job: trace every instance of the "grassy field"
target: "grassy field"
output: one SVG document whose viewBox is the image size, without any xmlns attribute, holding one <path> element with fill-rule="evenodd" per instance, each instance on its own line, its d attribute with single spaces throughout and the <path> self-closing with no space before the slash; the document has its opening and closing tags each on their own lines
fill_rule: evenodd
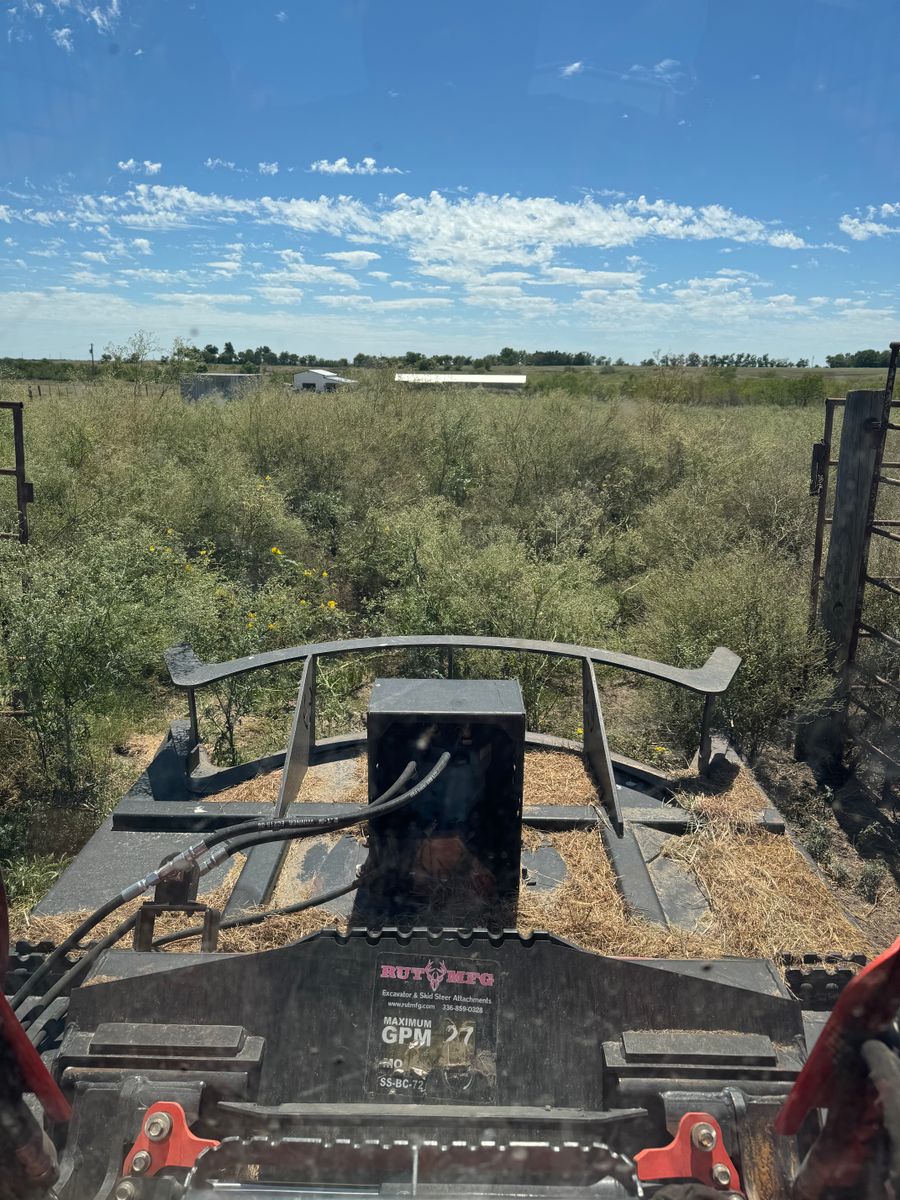
<svg viewBox="0 0 900 1200">
<path fill-rule="evenodd" d="M 700 665 L 717 643 L 731 646 L 745 661 L 718 715 L 722 727 L 748 756 L 790 744 L 797 715 L 820 709 L 830 695 L 821 642 L 806 630 L 814 503 L 808 496 L 809 443 L 821 436 L 823 394 L 884 381 L 880 372 L 699 372 L 651 369 L 530 371 L 525 395 L 403 390 L 385 373 L 359 371 L 360 387 L 331 395 L 292 394 L 274 374 L 258 392 L 224 406 L 184 404 L 172 391 L 161 397 L 116 379 L 29 399 L 27 384 L 2 384 L 2 399 L 25 398 L 29 474 L 35 485 L 31 546 L 0 542 L 0 607 L 4 614 L 0 708 L 20 707 L 27 715 L 0 715 L 0 859 L 9 864 L 18 896 L 38 891 L 124 788 L 130 768 L 123 751 L 135 730 L 161 731 L 180 706 L 167 684 L 161 651 L 186 640 L 205 658 L 219 659 L 305 641 L 370 633 L 456 632 L 556 639 L 606 646 L 685 665 Z M 608 674 L 602 680 L 613 749 L 675 767 L 687 762 L 697 745 L 697 698 Z M 284 744 L 297 673 L 239 681 L 207 701 L 200 715 L 204 738 L 219 762 L 227 762 Z M 569 736 L 579 733 L 580 684 L 568 666 L 534 660 L 520 673 L 532 727 Z M 324 671 L 318 699 L 324 734 L 358 723 L 371 673 L 404 665 L 333 664 Z M 497 657 L 471 654 L 459 666 L 470 674 L 508 669 Z M 0 525 L 12 527 L 11 489 L 0 489 Z"/>
</svg>

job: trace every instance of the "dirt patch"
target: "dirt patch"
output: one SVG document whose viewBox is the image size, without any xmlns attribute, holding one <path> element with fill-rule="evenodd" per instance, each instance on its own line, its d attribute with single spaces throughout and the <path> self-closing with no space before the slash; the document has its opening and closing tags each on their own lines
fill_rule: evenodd
<svg viewBox="0 0 900 1200">
<path fill-rule="evenodd" d="M 876 948 L 885 948 L 900 936 L 900 846 L 896 836 L 884 835 L 890 825 L 879 813 L 877 825 L 860 816 L 863 811 L 875 811 L 871 800 L 856 795 L 853 783 L 835 794 L 819 786 L 808 764 L 796 762 L 787 750 L 769 746 L 754 765 L 763 786 L 787 819 L 788 836 L 815 861 L 816 867 L 842 905 L 850 912 Z"/>
</svg>

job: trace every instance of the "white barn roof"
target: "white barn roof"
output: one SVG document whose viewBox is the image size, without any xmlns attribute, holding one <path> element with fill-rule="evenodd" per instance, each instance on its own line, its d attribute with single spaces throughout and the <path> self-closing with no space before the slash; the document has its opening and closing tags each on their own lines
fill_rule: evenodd
<svg viewBox="0 0 900 1200">
<path fill-rule="evenodd" d="M 525 386 L 528 376 L 522 375 L 443 373 L 399 373 L 395 375 L 395 382 L 417 383 L 486 385 Z"/>
</svg>

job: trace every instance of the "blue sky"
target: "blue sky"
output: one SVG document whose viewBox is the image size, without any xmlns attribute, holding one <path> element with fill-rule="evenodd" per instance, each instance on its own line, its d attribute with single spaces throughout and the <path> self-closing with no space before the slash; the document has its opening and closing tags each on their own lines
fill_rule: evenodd
<svg viewBox="0 0 900 1200">
<path fill-rule="evenodd" d="M 900 6 L 893 0 L 629 0 L 187 0 L 5 0 L 5 36 L 0 47 L 0 354 L 76 356 L 145 328 L 167 346 L 175 336 L 332 355 L 405 351 L 484 353 L 505 346 L 580 349 L 637 359 L 655 351 L 751 351 L 810 358 L 900 337 Z"/>
</svg>

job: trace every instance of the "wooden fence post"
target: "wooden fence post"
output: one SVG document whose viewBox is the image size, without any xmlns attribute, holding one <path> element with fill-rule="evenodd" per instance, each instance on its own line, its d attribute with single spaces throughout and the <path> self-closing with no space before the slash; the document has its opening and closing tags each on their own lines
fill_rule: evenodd
<svg viewBox="0 0 900 1200">
<path fill-rule="evenodd" d="M 882 434 L 884 394 L 881 390 L 850 391 L 846 398 L 839 451 L 832 526 L 825 572 L 821 612 L 823 626 L 829 638 L 832 665 L 840 675 L 846 671 L 850 649 L 854 642 L 860 584 L 866 568 L 867 528 L 869 505 Z"/>
</svg>

